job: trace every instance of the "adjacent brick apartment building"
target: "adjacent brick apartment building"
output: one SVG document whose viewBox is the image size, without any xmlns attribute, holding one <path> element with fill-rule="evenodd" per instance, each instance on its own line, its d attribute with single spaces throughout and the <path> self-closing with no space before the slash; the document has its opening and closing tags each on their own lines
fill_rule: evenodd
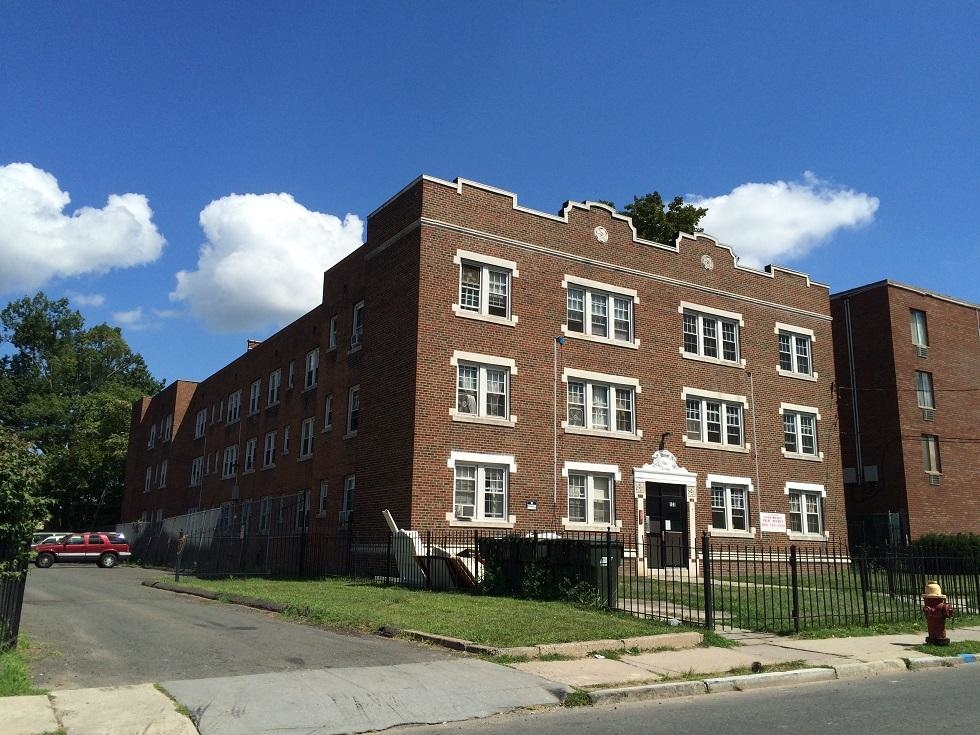
<svg viewBox="0 0 980 735">
<path fill-rule="evenodd" d="M 557 215 L 525 209 L 511 193 L 468 181 L 446 182 L 423 175 L 368 217 L 367 242 L 324 274 L 323 303 L 199 384 L 179 381 L 134 406 L 123 520 L 163 518 L 239 499 L 257 504 L 260 528 L 269 529 L 272 497 L 308 491 L 312 529 L 384 529 L 381 510 L 388 507 L 401 526 L 418 529 L 473 528 L 563 530 L 610 529 L 654 566 L 687 566 L 702 530 L 717 536 L 782 544 L 846 539 L 833 374 L 833 343 L 828 289 L 803 274 L 775 267 L 760 271 L 740 267 L 732 252 L 709 237 L 683 235 L 671 246 L 638 239 L 629 219 L 598 203 L 567 203 Z"/>
<path fill-rule="evenodd" d="M 884 280 L 831 296 L 832 305 L 846 501 L 853 539 L 901 541 L 903 536 L 918 537 L 927 533 L 980 532 L 980 306 L 912 286 Z"/>
</svg>

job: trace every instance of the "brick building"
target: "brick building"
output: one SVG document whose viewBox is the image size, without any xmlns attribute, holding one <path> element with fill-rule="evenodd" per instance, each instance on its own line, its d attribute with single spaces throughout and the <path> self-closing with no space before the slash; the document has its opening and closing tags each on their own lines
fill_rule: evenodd
<svg viewBox="0 0 980 735">
<path fill-rule="evenodd" d="M 477 183 L 420 177 L 368 216 L 367 242 L 324 274 L 323 303 L 199 384 L 179 382 L 134 405 L 123 519 L 167 517 L 236 500 L 257 504 L 261 528 L 269 528 L 272 497 L 307 490 L 312 529 L 383 529 L 381 510 L 389 507 L 400 526 L 421 529 L 474 528 L 564 530 L 610 529 L 654 565 L 688 565 L 699 533 L 779 544 L 846 539 L 836 409 L 832 387 L 834 358 L 828 288 L 797 272 L 774 267 L 761 271 L 740 267 L 732 251 L 706 236 L 681 236 L 673 246 L 638 240 L 629 219 L 598 203 L 567 203 L 557 216 L 526 209 L 509 193 Z"/>
<path fill-rule="evenodd" d="M 980 348 L 980 306 L 919 288 L 884 280 L 831 296 L 833 318 L 846 504 L 853 540 L 900 540 L 929 533 L 980 532 Z"/>
</svg>

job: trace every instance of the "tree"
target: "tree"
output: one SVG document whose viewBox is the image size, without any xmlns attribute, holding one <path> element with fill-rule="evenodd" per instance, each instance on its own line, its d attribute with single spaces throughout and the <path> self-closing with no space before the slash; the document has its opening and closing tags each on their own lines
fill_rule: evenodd
<svg viewBox="0 0 980 735">
<path fill-rule="evenodd" d="M 32 534 L 47 515 L 48 501 L 41 497 L 42 463 L 40 455 L 28 444 L 7 428 L 0 426 L 0 580 L 7 576 L 20 576 L 26 568 L 30 541 Z"/>
<path fill-rule="evenodd" d="M 17 432 L 24 439 L 33 443 L 41 455 L 43 474 L 41 485 L 44 494 L 53 500 L 52 521 L 60 528 L 94 527 L 114 521 L 119 515 L 132 402 L 144 395 L 157 393 L 164 385 L 152 377 L 142 357 L 130 349 L 119 329 L 101 324 L 86 330 L 81 314 L 71 309 L 67 299 L 51 300 L 42 292 L 9 304 L 0 314 L 0 344 L 9 342 L 13 353 L 0 358 L 0 423 Z"/>
<path fill-rule="evenodd" d="M 680 232 L 695 233 L 704 231 L 698 225 L 708 209 L 684 203 L 682 197 L 676 195 L 666 208 L 659 192 L 655 191 L 640 197 L 634 196 L 633 202 L 624 206 L 620 213 L 631 217 L 639 237 L 663 244 L 673 244 Z"/>
</svg>

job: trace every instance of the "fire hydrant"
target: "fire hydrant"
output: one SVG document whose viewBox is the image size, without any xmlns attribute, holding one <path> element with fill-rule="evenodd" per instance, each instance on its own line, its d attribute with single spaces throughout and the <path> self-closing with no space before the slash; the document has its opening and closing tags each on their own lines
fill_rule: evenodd
<svg viewBox="0 0 980 735">
<path fill-rule="evenodd" d="M 940 585 L 935 581 L 931 581 L 926 584 L 922 594 L 923 602 L 923 611 L 926 617 L 928 629 L 928 635 L 925 642 L 930 645 L 944 646 L 949 644 L 949 639 L 946 634 L 945 621 L 955 615 L 955 608 L 947 602 L 947 597 L 943 594 Z"/>
</svg>

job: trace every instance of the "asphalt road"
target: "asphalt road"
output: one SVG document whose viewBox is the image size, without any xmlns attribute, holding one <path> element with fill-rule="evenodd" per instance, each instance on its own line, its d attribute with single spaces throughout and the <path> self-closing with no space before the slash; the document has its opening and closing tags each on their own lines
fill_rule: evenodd
<svg viewBox="0 0 980 735">
<path fill-rule="evenodd" d="M 787 733 L 793 735 L 827 735 L 831 733 L 859 733 L 863 735 L 894 735 L 940 733 L 971 735 L 980 732 L 980 663 L 953 668 L 937 669 L 859 680 L 831 682 L 649 702 L 541 711 L 435 726 L 398 728 L 397 735 L 480 733 L 534 735 L 556 733 L 564 735 L 644 735 L 671 734 L 750 735 Z"/>
<path fill-rule="evenodd" d="M 140 580 L 159 577 L 158 573 L 133 567 L 101 569 L 94 565 L 57 565 L 47 570 L 32 569 L 28 579 L 20 631 L 48 648 L 49 653 L 30 665 L 34 685 L 50 689 L 63 689 L 343 667 L 379 666 L 445 660 L 454 656 L 447 651 L 369 635 L 341 634 L 282 620 L 278 615 L 141 586 Z"/>
</svg>

